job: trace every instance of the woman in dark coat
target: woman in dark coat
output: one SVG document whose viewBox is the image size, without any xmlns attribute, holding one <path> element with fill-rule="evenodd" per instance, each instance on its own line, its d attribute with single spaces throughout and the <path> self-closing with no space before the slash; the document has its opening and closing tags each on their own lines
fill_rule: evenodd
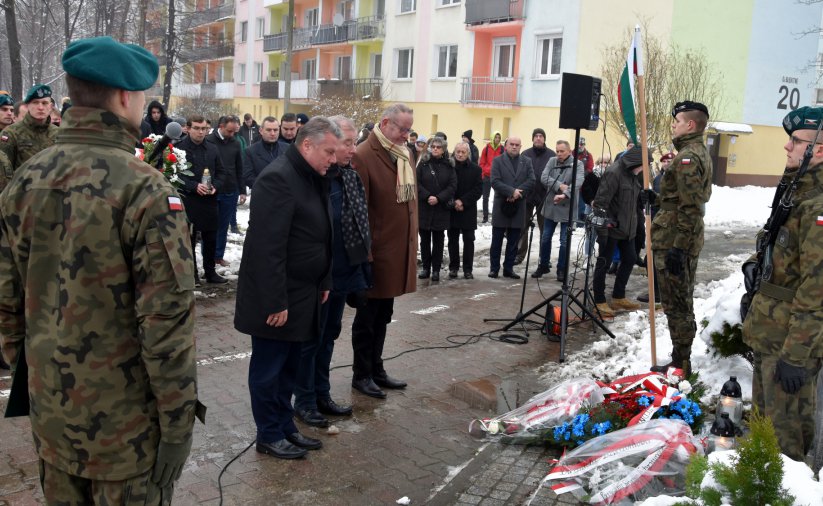
<svg viewBox="0 0 823 506">
<path fill-rule="evenodd" d="M 424 279 L 431 277 L 434 282 L 439 281 L 439 272 L 442 264 L 444 244 L 444 233 L 450 226 L 450 207 L 457 184 L 457 178 L 451 161 L 446 154 L 447 144 L 445 140 L 435 136 L 430 145 L 431 152 L 425 154 L 417 167 L 418 197 L 419 205 L 419 228 L 422 269 L 417 278 Z"/>
<path fill-rule="evenodd" d="M 462 234 L 464 244 L 463 259 L 463 270 L 465 279 L 473 279 L 472 273 L 475 235 L 477 224 L 477 202 L 482 195 L 482 168 L 470 159 L 470 145 L 465 142 L 460 142 L 454 148 L 453 155 L 457 184 L 454 196 L 454 205 L 451 210 L 450 227 L 448 231 L 449 271 L 449 278 L 456 278 L 460 267 L 460 248 L 459 241 Z"/>
</svg>

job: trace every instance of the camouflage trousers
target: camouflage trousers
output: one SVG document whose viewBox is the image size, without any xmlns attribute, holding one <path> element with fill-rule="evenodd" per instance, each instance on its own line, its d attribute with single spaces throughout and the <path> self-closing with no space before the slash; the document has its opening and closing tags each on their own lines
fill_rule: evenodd
<svg viewBox="0 0 823 506">
<path fill-rule="evenodd" d="M 121 481 L 105 481 L 88 479 L 68 474 L 41 459 L 39 463 L 40 479 L 45 501 L 49 505 L 72 506 L 90 505 L 107 506 L 170 505 L 173 494 L 173 485 L 163 489 L 158 488 L 150 478 L 152 471 Z"/>
<path fill-rule="evenodd" d="M 817 377 L 823 361 L 819 358 L 811 358 L 806 362 L 807 380 L 797 394 L 788 394 L 782 390 L 781 384 L 773 380 L 779 356 L 755 353 L 753 377 L 753 402 L 760 412 L 770 418 L 774 426 L 778 442 L 782 453 L 795 460 L 804 462 L 812 446 L 815 429 L 815 420 Z"/>
<path fill-rule="evenodd" d="M 668 272 L 665 268 L 665 261 L 667 250 L 654 250 L 653 255 L 656 275 L 663 309 L 667 317 L 673 349 L 677 351 L 681 359 L 689 359 L 691 354 L 691 346 L 696 334 L 696 325 L 693 306 L 693 295 L 698 258 L 689 256 L 683 271 L 679 277 Z"/>
</svg>

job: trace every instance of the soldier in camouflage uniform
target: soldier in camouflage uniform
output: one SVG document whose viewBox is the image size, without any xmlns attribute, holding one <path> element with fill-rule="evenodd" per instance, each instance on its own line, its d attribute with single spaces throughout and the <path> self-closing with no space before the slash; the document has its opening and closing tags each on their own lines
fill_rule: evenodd
<svg viewBox="0 0 823 506">
<path fill-rule="evenodd" d="M 743 325 L 742 338 L 755 352 L 753 379 L 753 401 L 760 411 L 771 417 L 782 453 L 795 460 L 803 461 L 813 445 L 816 381 L 823 360 L 823 336 L 821 329 L 823 318 L 823 203 L 823 133 L 815 142 L 807 172 L 799 178 L 788 219 L 776 233 L 776 242 L 767 249 L 766 257 L 771 258 L 770 265 L 764 265 L 759 290 L 754 297 Z M 788 114 L 782 125 L 790 137 L 784 148 L 787 152 L 786 176 L 794 180 L 807 147 L 813 142 L 818 125 L 823 119 L 823 108 L 803 107 Z"/>
<path fill-rule="evenodd" d="M 0 199 L 0 333 L 3 353 L 18 374 L 27 374 L 31 424 L 47 504 L 169 504 L 174 486 L 190 451 L 194 418 L 204 410 L 197 400 L 193 323 L 194 311 L 192 255 L 185 214 L 180 199 L 162 174 L 133 156 L 147 89 L 156 81 L 159 68 L 155 57 L 141 47 L 121 44 L 106 36 L 72 42 L 63 55 L 67 86 L 75 105 L 68 112 L 55 145 L 33 156 L 13 177 Z"/>
<path fill-rule="evenodd" d="M 54 144 L 56 135 L 59 129 L 51 123 L 50 113 L 52 108 L 51 95 L 51 89 L 46 85 L 41 84 L 31 87 L 23 101 L 28 111 L 22 121 L 10 125 L 0 132 L 0 151 L 4 152 L 12 163 L 12 169 L 16 170 L 31 157 L 46 148 Z"/>
<path fill-rule="evenodd" d="M 11 96 L 4 92 L 0 92 L 0 133 L 7 127 L 14 123 L 14 102 Z"/>
<path fill-rule="evenodd" d="M 705 205 L 711 196 L 712 184 L 712 162 L 702 137 L 710 115 L 705 105 L 695 102 L 686 101 L 677 103 L 672 110 L 673 119 L 672 126 L 673 142 L 678 152 L 662 178 L 659 197 L 651 190 L 645 190 L 652 201 L 657 200 L 660 208 L 652 223 L 651 236 L 654 263 L 659 282 L 662 305 L 667 318 L 673 349 L 671 363 L 652 367 L 652 371 L 665 372 L 670 366 L 682 368 L 687 376 L 691 373 L 690 355 L 692 343 L 696 334 L 696 325 L 693 307 L 693 295 L 698 258 L 704 243 L 704 223 Z"/>
</svg>

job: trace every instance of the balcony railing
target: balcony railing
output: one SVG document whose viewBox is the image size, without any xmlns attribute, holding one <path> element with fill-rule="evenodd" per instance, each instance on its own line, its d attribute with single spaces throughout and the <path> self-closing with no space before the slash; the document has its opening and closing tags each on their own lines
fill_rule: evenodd
<svg viewBox="0 0 823 506">
<path fill-rule="evenodd" d="M 379 100 L 381 99 L 382 78 L 362 78 L 342 80 L 336 79 L 319 81 L 319 92 L 320 96 L 344 95 L 359 98 L 369 97 L 370 99 Z"/>
<path fill-rule="evenodd" d="M 199 98 L 204 99 L 228 99 L 233 98 L 234 82 L 221 82 L 219 83 L 203 83 L 199 84 Z"/>
<path fill-rule="evenodd" d="M 313 27 L 295 28 L 293 32 L 293 50 L 304 49 L 313 45 L 320 45 L 338 43 L 359 40 L 366 40 L 385 37 L 385 20 L 383 16 L 370 16 L 344 22 L 341 26 L 330 24 Z M 281 51 L 287 50 L 287 33 L 283 32 L 264 36 L 264 52 Z"/>
<path fill-rule="evenodd" d="M 186 17 L 189 27 L 212 23 L 220 19 L 231 17 L 235 16 L 235 5 L 233 1 L 228 1 L 220 5 L 204 10 L 190 12 Z"/>
<path fill-rule="evenodd" d="M 523 19 L 525 10 L 524 7 L 525 0 L 466 0 L 466 17 L 465 24 L 472 25 L 487 23 L 496 23 Z"/>
<path fill-rule="evenodd" d="M 481 104 L 506 106 L 519 105 L 520 101 L 520 82 L 518 78 L 474 77 L 461 78 L 461 103 L 466 104 Z"/>
<path fill-rule="evenodd" d="M 207 45 L 191 48 L 183 49 L 180 56 L 183 61 L 189 62 L 207 60 L 211 60 L 228 57 L 234 57 L 235 44 L 217 43 L 215 44 Z"/>
<path fill-rule="evenodd" d="M 264 81 L 260 83 L 260 99 L 280 99 L 279 90 L 279 81 Z"/>
</svg>

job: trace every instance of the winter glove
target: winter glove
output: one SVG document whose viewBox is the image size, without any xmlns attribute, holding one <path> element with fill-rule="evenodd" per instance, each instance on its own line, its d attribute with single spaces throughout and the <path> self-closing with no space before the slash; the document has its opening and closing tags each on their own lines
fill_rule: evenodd
<svg viewBox="0 0 823 506">
<path fill-rule="evenodd" d="M 672 247 L 667 253 L 665 261 L 666 270 L 672 275 L 679 276 L 683 273 L 687 258 L 686 252 L 680 248 Z"/>
<path fill-rule="evenodd" d="M 349 293 L 346 297 L 346 304 L 352 308 L 356 309 L 363 308 L 367 305 L 368 299 L 366 290 L 360 290 L 360 291 Z"/>
<path fill-rule="evenodd" d="M 643 209 L 648 205 L 654 206 L 657 196 L 653 190 L 649 189 L 643 189 L 640 194 L 640 198 Z"/>
<path fill-rule="evenodd" d="M 160 488 L 165 488 L 172 484 L 181 476 L 184 465 L 190 453 L 192 444 L 192 438 L 190 435 L 185 442 L 174 444 L 165 442 L 161 440 L 158 447 L 156 460 L 151 479 Z"/>
<path fill-rule="evenodd" d="M 796 394 L 804 384 L 806 380 L 807 372 L 805 368 L 792 365 L 780 358 L 777 363 L 774 378 L 774 382 L 780 382 L 784 392 L 788 394 Z"/>
</svg>

